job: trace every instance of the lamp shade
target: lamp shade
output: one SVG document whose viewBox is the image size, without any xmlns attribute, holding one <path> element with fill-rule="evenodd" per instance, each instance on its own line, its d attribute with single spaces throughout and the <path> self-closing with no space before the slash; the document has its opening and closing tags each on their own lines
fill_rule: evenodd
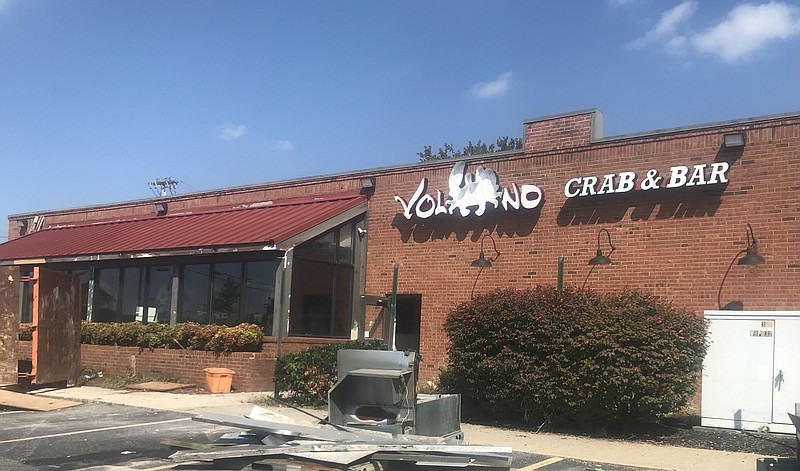
<svg viewBox="0 0 800 471">
<path fill-rule="evenodd" d="M 481 251 L 479 257 L 471 263 L 471 266 L 476 267 L 487 268 L 492 266 L 492 262 L 489 260 L 485 258 L 485 255 L 483 251 Z"/>
<path fill-rule="evenodd" d="M 755 249 L 751 247 L 747 249 L 747 254 L 738 261 L 738 265 L 752 266 L 759 265 L 765 263 L 765 259 L 757 253 Z"/>
<path fill-rule="evenodd" d="M 612 263 L 611 259 L 608 257 L 603 255 L 602 251 L 598 249 L 596 256 L 589 260 L 588 265 L 608 265 Z"/>
</svg>

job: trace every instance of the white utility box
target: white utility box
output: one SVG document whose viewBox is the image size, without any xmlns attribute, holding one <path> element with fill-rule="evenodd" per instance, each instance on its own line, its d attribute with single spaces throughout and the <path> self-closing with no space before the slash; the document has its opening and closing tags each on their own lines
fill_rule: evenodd
<svg viewBox="0 0 800 471">
<path fill-rule="evenodd" d="M 796 433 L 787 413 L 795 411 L 795 403 L 800 402 L 800 311 L 705 311 L 705 317 L 709 322 L 708 338 L 709 344 L 703 367 L 701 425 L 706 426 L 750 430 L 757 430 L 786 433 Z"/>
</svg>

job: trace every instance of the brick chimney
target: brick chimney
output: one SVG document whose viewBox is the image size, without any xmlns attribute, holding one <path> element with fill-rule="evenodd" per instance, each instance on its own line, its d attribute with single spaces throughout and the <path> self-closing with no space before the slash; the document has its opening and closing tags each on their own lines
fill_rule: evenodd
<svg viewBox="0 0 800 471">
<path fill-rule="evenodd" d="M 596 109 L 588 109 L 579 111 L 531 119 L 524 122 L 524 143 L 523 147 L 525 152 L 538 152 L 569 149 L 589 145 L 593 140 L 603 137 L 603 113 Z"/>
</svg>

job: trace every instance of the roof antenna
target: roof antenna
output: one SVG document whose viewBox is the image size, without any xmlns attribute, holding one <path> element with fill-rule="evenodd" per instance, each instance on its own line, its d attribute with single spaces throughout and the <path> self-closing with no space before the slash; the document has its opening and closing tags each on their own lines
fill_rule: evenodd
<svg viewBox="0 0 800 471">
<path fill-rule="evenodd" d="M 174 178 L 170 177 L 164 177 L 162 178 L 157 178 L 148 182 L 150 188 L 156 196 L 163 196 L 174 195 L 178 184 L 178 180 Z"/>
</svg>

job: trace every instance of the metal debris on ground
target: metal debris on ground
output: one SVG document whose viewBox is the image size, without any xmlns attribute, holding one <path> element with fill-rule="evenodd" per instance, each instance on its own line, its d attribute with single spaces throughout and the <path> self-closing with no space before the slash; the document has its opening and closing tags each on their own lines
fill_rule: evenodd
<svg viewBox="0 0 800 471">
<path fill-rule="evenodd" d="M 415 352 L 340 350 L 338 354 L 338 382 L 330 389 L 328 419 L 315 418 L 315 425 L 300 425 L 259 419 L 257 407 L 249 418 L 206 413 L 193 420 L 242 429 L 246 431 L 236 436 L 225 436 L 207 448 L 181 450 L 170 456 L 179 468 L 183 464 L 202 462 L 215 469 L 269 469 L 273 471 L 421 471 L 481 468 L 485 471 L 510 471 L 512 456 L 510 447 L 470 446 L 464 442 L 460 424 L 460 396 L 450 394 L 416 395 L 418 363 Z"/>
<path fill-rule="evenodd" d="M 335 470 L 350 471 L 370 471 L 420 469 L 434 468 L 442 471 L 452 468 L 490 468 L 494 471 L 511 469 L 511 448 L 467 445 L 450 441 L 444 438 L 409 435 L 399 435 L 328 424 L 313 426 L 287 424 L 219 414 L 206 414 L 193 418 L 198 421 L 243 429 L 239 440 L 228 439 L 201 449 L 190 449 L 178 451 L 169 457 L 179 466 L 184 463 L 206 463 L 210 469 L 265 469 L 295 471 Z"/>
</svg>

